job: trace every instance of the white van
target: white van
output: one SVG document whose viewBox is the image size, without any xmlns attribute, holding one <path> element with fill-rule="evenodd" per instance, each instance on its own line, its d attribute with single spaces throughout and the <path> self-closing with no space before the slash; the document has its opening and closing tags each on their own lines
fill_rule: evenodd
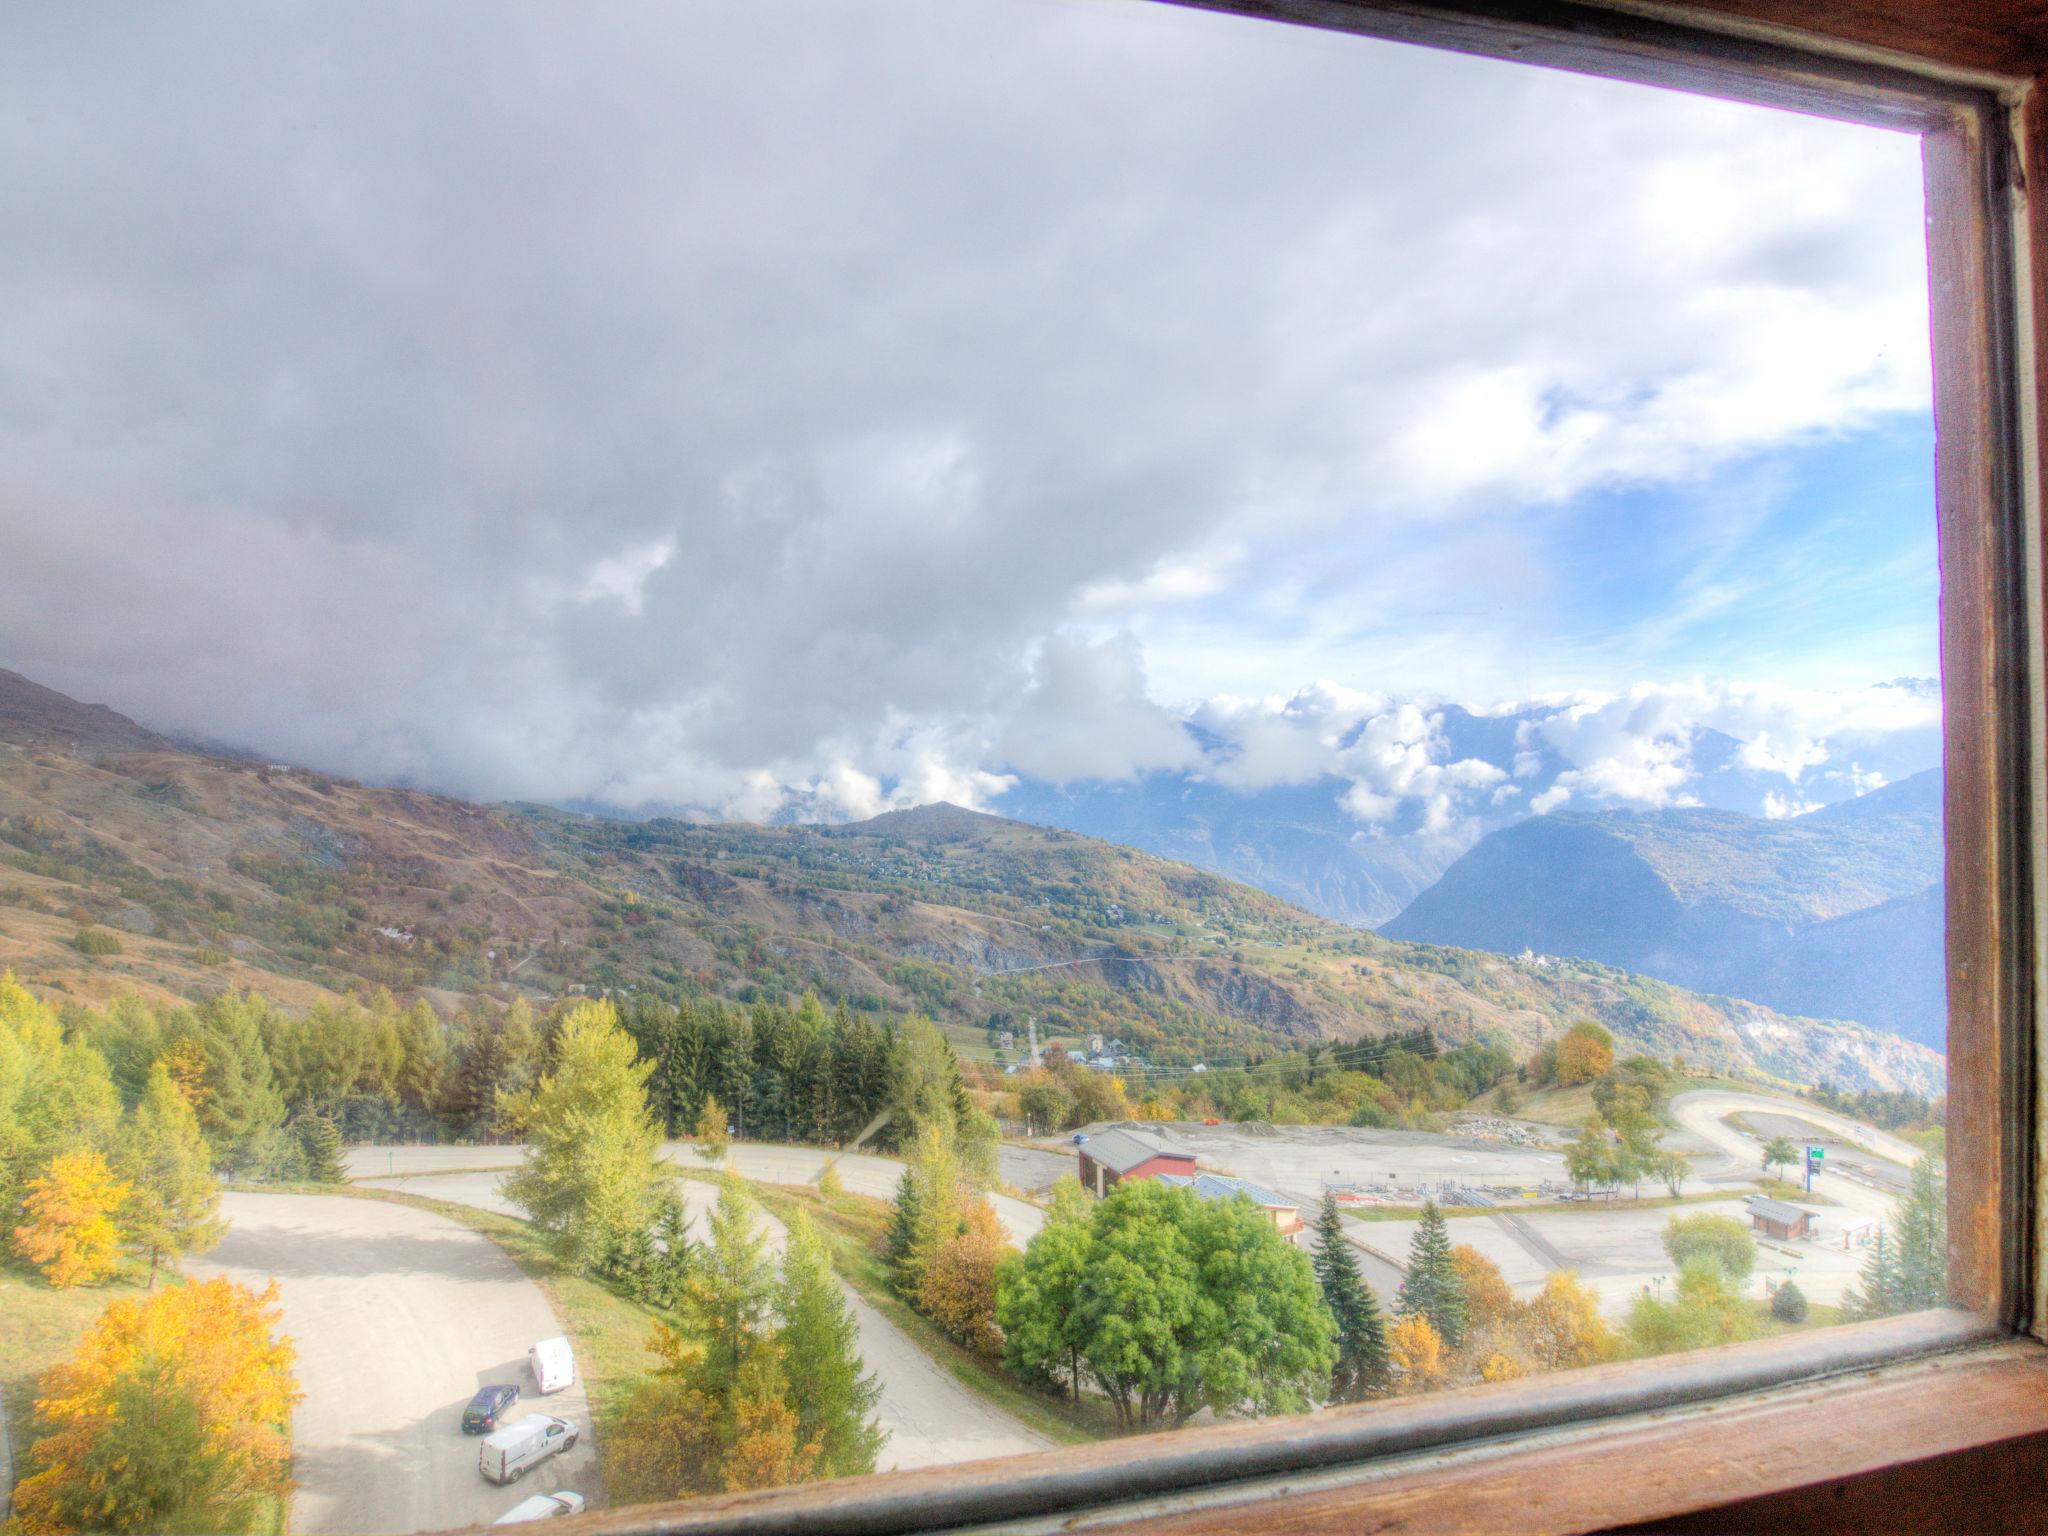
<svg viewBox="0 0 2048 1536">
<path fill-rule="evenodd" d="M 540 1395 L 547 1395 L 564 1389 L 573 1384 L 576 1378 L 572 1351 L 568 1339 L 560 1336 L 538 1342 L 529 1349 L 529 1364 Z"/>
<path fill-rule="evenodd" d="M 479 1451 L 479 1471 L 487 1481 L 501 1485 L 517 1480 L 533 1467 L 549 1457 L 572 1448 L 577 1443 L 577 1428 L 567 1420 L 539 1414 L 531 1414 L 486 1437 Z"/>
<path fill-rule="evenodd" d="M 577 1492 L 565 1490 L 550 1494 L 536 1494 L 525 1499 L 494 1521 L 494 1525 L 521 1523 L 560 1515 L 582 1513 L 585 1508 L 585 1499 Z"/>
</svg>

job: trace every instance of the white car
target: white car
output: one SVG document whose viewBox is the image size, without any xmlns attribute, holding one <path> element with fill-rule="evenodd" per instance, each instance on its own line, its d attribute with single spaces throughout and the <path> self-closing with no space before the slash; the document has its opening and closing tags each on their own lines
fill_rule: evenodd
<svg viewBox="0 0 2048 1536">
<path fill-rule="evenodd" d="M 578 1493 L 566 1490 L 550 1494 L 536 1494 L 525 1499 L 494 1521 L 494 1525 L 512 1524 L 584 1512 L 585 1498 Z"/>
</svg>

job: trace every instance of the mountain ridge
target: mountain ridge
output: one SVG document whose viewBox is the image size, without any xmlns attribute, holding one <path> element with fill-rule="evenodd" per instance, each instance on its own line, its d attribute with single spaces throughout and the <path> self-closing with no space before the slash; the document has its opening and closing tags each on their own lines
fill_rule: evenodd
<svg viewBox="0 0 2048 1536">
<path fill-rule="evenodd" d="M 170 998 L 248 987 L 294 1006 L 367 984 L 442 1002 L 613 990 L 752 1001 L 812 991 L 857 1010 L 927 1011 L 965 1043 L 1037 1019 L 1043 1036 L 1112 1034 L 1159 1062 L 1260 1054 L 1290 1042 L 1354 1039 L 1428 1026 L 1447 1040 L 1489 1037 L 1526 1051 L 1582 1016 L 1603 1019 L 1632 1047 L 1787 1079 L 1938 1089 L 1942 1063 L 1863 1032 L 1771 1016 L 1765 1041 L 1750 1011 L 1591 963 L 1545 970 L 1466 951 L 1400 944 L 1298 910 L 1263 890 L 1077 834 L 940 805 L 834 828 L 597 820 L 540 806 L 489 806 L 172 748 L 80 755 L 66 739 L 9 730 L 0 720 L 0 960 L 41 991 L 93 1001 L 131 988 Z M 88 926 L 116 936 L 119 954 L 84 955 L 71 939 Z"/>
</svg>

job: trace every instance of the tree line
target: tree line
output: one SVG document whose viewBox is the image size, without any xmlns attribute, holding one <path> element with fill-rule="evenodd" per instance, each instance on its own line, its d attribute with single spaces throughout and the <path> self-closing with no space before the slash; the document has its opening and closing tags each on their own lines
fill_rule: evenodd
<svg viewBox="0 0 2048 1536">
<path fill-rule="evenodd" d="M 276 1503 L 289 1490 L 291 1405 L 297 1400 L 291 1345 L 278 1336 L 274 1288 L 260 1295 L 225 1280 L 157 1286 L 159 1273 L 216 1244 L 223 1232 L 209 1123 L 223 1142 L 246 1127 L 243 1081 L 225 1075 L 208 1083 L 198 1034 L 175 1034 L 148 1060 L 128 1063 L 133 1088 L 127 1102 L 106 1057 L 9 975 L 0 973 L 0 1230 L 11 1253 L 55 1289 L 94 1286 L 140 1271 L 149 1291 L 111 1302 L 72 1355 L 40 1378 L 11 1536 L 65 1536 L 78 1531 L 253 1530 L 276 1524 Z"/>
</svg>

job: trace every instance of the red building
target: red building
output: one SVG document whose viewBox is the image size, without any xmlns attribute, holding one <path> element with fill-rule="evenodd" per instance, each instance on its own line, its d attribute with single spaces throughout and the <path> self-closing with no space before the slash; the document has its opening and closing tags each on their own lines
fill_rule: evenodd
<svg viewBox="0 0 2048 1536">
<path fill-rule="evenodd" d="M 1089 1137 L 1079 1148 L 1079 1175 L 1082 1185 L 1101 1197 L 1124 1180 L 1152 1178 L 1163 1173 L 1192 1177 L 1196 1172 L 1195 1154 L 1165 1150 L 1132 1133 L 1119 1130 L 1108 1130 Z"/>
</svg>

